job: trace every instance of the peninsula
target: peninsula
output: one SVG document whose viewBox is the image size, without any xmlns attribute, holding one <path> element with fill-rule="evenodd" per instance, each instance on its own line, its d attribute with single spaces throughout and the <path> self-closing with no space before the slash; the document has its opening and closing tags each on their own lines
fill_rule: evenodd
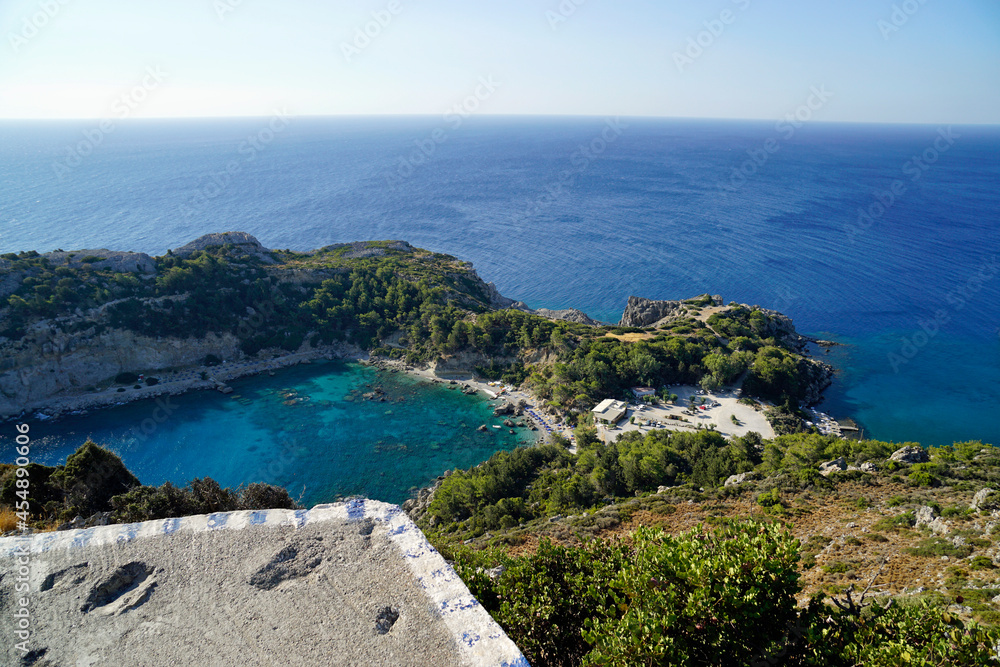
<svg viewBox="0 0 1000 667">
<path fill-rule="evenodd" d="M 782 406 L 772 420 L 780 431 L 801 429 L 797 407 L 816 403 L 833 376 L 832 368 L 804 355 L 806 340 L 781 313 L 705 295 L 681 301 L 655 301 L 631 296 L 618 326 L 596 322 L 577 310 L 535 310 L 501 295 L 492 284 L 481 280 L 471 265 L 453 257 L 416 248 L 403 241 L 375 241 L 330 245 L 311 252 L 267 249 L 247 233 L 209 234 L 156 258 L 142 253 L 101 250 L 9 253 L 0 259 L 0 419 L 29 414 L 44 418 L 153 396 L 199 388 L 224 388 L 226 380 L 324 356 L 384 360 L 412 370 L 419 366 L 437 376 L 467 375 L 519 386 L 535 395 L 545 411 L 570 427 L 603 399 L 627 397 L 634 386 L 693 385 L 710 392 L 726 386 L 741 388 L 744 394 Z"/>
</svg>

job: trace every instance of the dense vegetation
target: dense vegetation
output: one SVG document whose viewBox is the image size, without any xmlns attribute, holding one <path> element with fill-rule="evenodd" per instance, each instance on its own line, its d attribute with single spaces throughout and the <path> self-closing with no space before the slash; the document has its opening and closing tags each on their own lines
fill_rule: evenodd
<svg viewBox="0 0 1000 667">
<path fill-rule="evenodd" d="M 1000 634 L 926 605 L 870 602 L 864 595 L 828 602 L 816 595 L 805 608 L 797 608 L 799 544 L 776 523 L 745 521 L 703 525 L 675 537 L 654 529 L 640 529 L 626 540 L 592 542 L 580 547 L 563 547 L 543 540 L 534 554 L 515 558 L 501 552 L 459 552 L 455 567 L 477 598 L 512 637 L 535 667 L 670 665 L 704 666 L 731 665 L 787 665 L 893 667 L 901 665 L 990 665 Z"/>
<path fill-rule="evenodd" d="M 257 483 L 236 489 L 223 488 L 212 478 L 195 479 L 182 489 L 167 483 L 159 487 L 143 486 L 115 454 L 88 440 L 60 466 L 53 467 L 32 463 L 27 466 L 30 489 L 28 509 L 33 525 L 46 526 L 67 522 L 79 517 L 86 519 L 97 513 L 108 513 L 106 523 L 124 523 L 226 511 L 297 507 L 284 488 Z M 9 464 L 0 464 L 0 505 L 15 508 L 19 503 L 16 467 Z"/>
<path fill-rule="evenodd" d="M 113 271 L 99 258 L 61 256 L 61 266 L 34 252 L 0 256 L 0 280 L 17 286 L 0 307 L 1 336 L 17 341 L 34 322 L 47 318 L 47 331 L 94 332 L 117 327 L 150 336 L 186 337 L 229 332 L 239 337 L 243 352 L 251 356 L 265 349 L 296 350 L 308 339 L 314 344 L 348 341 L 379 353 L 416 362 L 459 353 L 472 353 L 481 375 L 531 387 L 555 409 L 572 420 L 604 398 L 624 396 L 630 386 L 698 383 L 710 390 L 746 377 L 744 387 L 753 395 L 797 405 L 817 373 L 815 365 L 799 355 L 770 314 L 735 304 L 701 321 L 700 308 L 714 303 L 709 296 L 688 301 L 687 315 L 658 330 L 597 327 L 547 319 L 519 311 L 492 309 L 488 290 L 467 265 L 453 258 L 388 241 L 323 248 L 310 254 L 287 251 L 248 252 L 239 246 L 221 245 L 178 257 L 170 253 L 154 259 L 155 273 Z M 639 334 L 639 340 L 622 340 L 621 334 Z"/>
<path fill-rule="evenodd" d="M 905 465 L 888 457 L 902 445 L 870 440 L 860 442 L 803 433 L 762 441 L 754 435 L 728 441 L 711 432 L 626 434 L 611 446 L 599 443 L 585 427 L 577 429 L 579 453 L 571 454 L 558 444 L 497 454 L 476 468 L 446 476 L 419 522 L 435 545 L 454 560 L 461 577 L 535 665 L 969 665 L 990 665 L 1000 638 L 1000 617 L 990 600 L 995 591 L 969 574 L 993 572 L 993 536 L 972 530 L 975 515 L 966 504 L 947 506 L 926 495 L 936 488 L 966 498 L 980 489 L 1000 484 L 1000 451 L 976 441 L 928 449 L 929 461 Z M 864 542 L 849 537 L 860 553 L 887 540 L 879 531 L 906 534 L 910 547 L 897 551 L 937 569 L 941 557 L 951 558 L 944 589 L 909 598 L 873 598 L 859 594 L 870 582 L 853 574 L 853 561 L 829 560 L 819 569 L 815 555 L 832 541 L 816 533 L 800 544 L 787 529 L 818 504 L 835 504 L 845 484 L 875 492 L 884 484 L 913 490 L 888 502 L 900 511 L 876 522 Z M 663 518 L 675 514 L 678 503 L 709 503 L 749 495 L 765 519 L 735 521 L 721 518 L 674 537 L 654 527 L 599 540 L 592 537 L 618 527 L 641 508 Z M 942 536 L 916 527 L 913 506 L 928 505 L 955 524 L 954 534 Z M 802 596 L 801 573 L 812 570 L 845 583 L 825 585 L 804 608 L 795 604 Z M 847 465 L 875 464 L 876 474 L 852 470 L 820 475 L 819 464 L 843 457 Z M 946 607 L 956 599 L 989 626 L 963 621 Z M 540 544 L 524 555 L 514 556 L 507 549 L 541 535 Z M 722 487 L 727 475 L 750 472 L 742 485 Z M 985 508 L 1000 508 L 999 493 L 982 504 Z M 558 536 L 562 544 L 552 543 L 546 535 Z"/>
<path fill-rule="evenodd" d="M 687 432 L 655 431 L 643 436 L 636 431 L 627 432 L 616 442 L 606 445 L 597 438 L 592 428 L 577 428 L 578 454 L 574 455 L 558 444 L 500 452 L 481 465 L 468 471 L 457 471 L 442 481 L 428 510 L 427 518 L 441 531 L 461 531 L 462 535 L 480 535 L 489 530 L 513 527 L 522 522 L 597 505 L 616 497 L 632 496 L 637 492 L 655 491 L 659 485 L 689 484 L 693 487 L 717 485 L 729 475 L 751 469 L 761 460 L 757 450 L 761 440 L 754 434 L 730 442 L 714 431 Z"/>
<path fill-rule="evenodd" d="M 372 243 L 383 255 L 343 260 L 343 252 L 321 251 L 312 254 L 276 253 L 269 263 L 256 256 L 242 254 L 227 245 L 193 253 L 183 258 L 170 254 L 155 258 L 156 276 L 99 269 L 90 264 L 53 266 L 49 260 L 33 252 L 2 256 L 10 264 L 0 275 L 20 275 L 20 286 L 7 299 L 7 323 L 1 334 L 15 339 L 24 333 L 26 325 L 39 318 L 66 316 L 76 311 L 107 307 L 97 325 L 126 329 L 153 336 L 201 336 L 209 331 L 234 333 L 242 339 L 245 353 L 253 354 L 265 347 L 297 348 L 310 331 L 321 331 L 323 340 L 348 339 L 367 345 L 401 327 L 418 324 L 428 331 L 438 328 L 434 316 L 445 317 L 450 332 L 452 320 L 465 314 L 451 304 L 482 311 L 488 302 L 486 294 L 454 258 L 420 251 L 413 253 L 381 248 L 379 243 Z M 288 280 L 290 271 L 299 271 L 299 280 Z"/>
<path fill-rule="evenodd" d="M 764 441 L 755 433 L 728 440 L 715 431 L 678 432 L 660 429 L 644 434 L 630 430 L 608 445 L 597 438 L 594 429 L 583 426 L 576 429 L 577 453 L 572 454 L 558 444 L 500 452 L 476 468 L 451 474 L 440 485 L 422 521 L 442 535 L 449 533 L 465 538 L 549 516 L 602 506 L 613 500 L 656 491 L 660 486 L 678 487 L 694 491 L 721 486 L 728 476 L 751 471 L 789 489 L 816 487 L 830 488 L 834 482 L 818 473 L 818 463 L 842 457 L 856 465 L 871 460 L 887 471 L 901 466 L 885 459 L 897 446 L 879 441 L 851 441 L 829 436 L 800 433 Z M 942 472 L 944 463 L 914 465 L 907 473 L 914 484 L 933 483 Z M 946 456 L 943 450 L 933 449 L 932 463 Z M 953 474 L 975 474 L 961 468 Z M 958 445 L 967 449 L 976 445 Z"/>
</svg>

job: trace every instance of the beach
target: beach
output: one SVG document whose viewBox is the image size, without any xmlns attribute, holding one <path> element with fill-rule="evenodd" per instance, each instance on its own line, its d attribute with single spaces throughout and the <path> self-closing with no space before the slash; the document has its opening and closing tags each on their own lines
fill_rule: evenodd
<svg viewBox="0 0 1000 667">
<path fill-rule="evenodd" d="M 484 394 L 492 401 L 504 401 L 515 404 L 524 401 L 524 417 L 538 429 L 539 442 L 549 441 L 552 434 L 557 433 L 571 442 L 571 451 L 575 451 L 575 437 L 570 426 L 555 423 L 553 416 L 543 414 L 541 409 L 542 401 L 529 392 L 495 382 L 477 380 L 471 372 L 436 373 L 433 368 L 417 368 L 397 360 L 378 359 L 377 363 L 382 367 L 397 369 L 429 382 L 447 383 L 454 382 L 459 385 L 469 386 Z"/>
</svg>

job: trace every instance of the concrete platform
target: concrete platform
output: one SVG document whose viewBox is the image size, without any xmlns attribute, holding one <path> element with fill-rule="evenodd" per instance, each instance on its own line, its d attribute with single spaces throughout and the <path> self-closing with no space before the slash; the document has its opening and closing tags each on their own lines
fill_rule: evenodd
<svg viewBox="0 0 1000 667">
<path fill-rule="evenodd" d="M 37 667 L 79 665 L 135 666 L 144 665 L 394 665 L 526 667 L 529 663 L 400 508 L 376 501 L 356 500 L 295 511 L 235 512 L 0 539 L 0 632 L 4 665 L 33 664 Z M 21 597 L 29 599 L 29 656 L 16 647 Z M 19 579 L 27 579 L 28 592 L 16 592 Z M 29 562 L 26 578 L 22 565 Z"/>
</svg>

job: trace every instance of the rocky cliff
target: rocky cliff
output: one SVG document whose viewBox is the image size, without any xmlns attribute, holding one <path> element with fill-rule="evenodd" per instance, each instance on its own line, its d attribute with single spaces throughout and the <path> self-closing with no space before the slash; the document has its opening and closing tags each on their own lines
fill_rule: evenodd
<svg viewBox="0 0 1000 667">
<path fill-rule="evenodd" d="M 34 327 L 21 341 L 0 344 L 0 418 L 17 415 L 28 406 L 103 383 L 124 372 L 141 373 L 167 368 L 199 365 L 210 353 L 222 359 L 233 359 L 242 356 L 239 340 L 231 333 L 210 333 L 202 338 L 177 339 L 169 338 L 151 338 L 115 328 L 98 333 L 96 327 L 73 333 L 66 333 L 47 327 Z"/>
<path fill-rule="evenodd" d="M 26 408 L 36 409 L 46 401 L 94 390 L 124 372 L 139 374 L 201 365 L 208 354 L 225 360 L 242 359 L 247 340 L 259 335 L 272 345 L 284 326 L 281 319 L 273 316 L 276 301 L 305 300 L 324 281 L 386 256 L 389 265 L 410 279 L 438 283 L 452 302 L 475 311 L 488 307 L 505 308 L 514 302 L 480 279 L 469 263 L 417 248 L 404 241 L 377 241 L 334 244 L 305 254 L 270 250 L 246 232 L 211 233 L 168 252 L 167 257 L 153 258 L 145 254 L 104 250 L 56 251 L 44 254 L 30 252 L 0 256 L 0 326 L 0 364 L 0 418 L 16 415 Z M 197 329 L 186 326 L 202 301 L 228 308 L 226 300 L 204 298 L 208 290 L 230 295 L 231 311 L 205 313 Z M 197 252 L 208 252 L 213 262 L 200 264 L 201 269 L 181 268 L 177 265 Z M 470 368 L 481 359 L 445 359 L 443 366 Z M 181 326 L 142 326 L 145 321 L 164 322 L 164 318 Z M 212 271 L 212 278 L 189 279 L 202 269 Z M 313 334 L 304 328 L 299 334 L 307 339 Z"/>
<path fill-rule="evenodd" d="M 682 301 L 654 300 L 634 296 L 630 296 L 618 326 L 627 327 L 653 327 L 677 319 L 685 315 L 686 307 Z"/>
</svg>

